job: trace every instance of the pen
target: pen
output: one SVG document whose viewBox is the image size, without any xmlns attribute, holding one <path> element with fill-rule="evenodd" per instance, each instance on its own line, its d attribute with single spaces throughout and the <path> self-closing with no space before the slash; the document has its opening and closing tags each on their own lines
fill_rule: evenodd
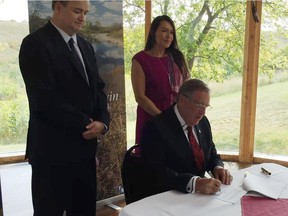
<svg viewBox="0 0 288 216">
<path fill-rule="evenodd" d="M 210 171 L 208 171 L 208 175 L 209 174 L 211 178 L 215 178 L 212 172 Z M 219 191 L 214 194 L 216 195 L 220 195 L 221 193 L 221 189 L 219 187 Z"/>
<path fill-rule="evenodd" d="M 212 178 L 214 178 L 214 176 L 212 172 L 210 171 L 208 171 L 209 176 Z"/>
<path fill-rule="evenodd" d="M 263 167 L 261 167 L 261 171 L 265 174 L 267 175 L 271 175 L 271 172 L 270 172 L 266 169 Z"/>
</svg>

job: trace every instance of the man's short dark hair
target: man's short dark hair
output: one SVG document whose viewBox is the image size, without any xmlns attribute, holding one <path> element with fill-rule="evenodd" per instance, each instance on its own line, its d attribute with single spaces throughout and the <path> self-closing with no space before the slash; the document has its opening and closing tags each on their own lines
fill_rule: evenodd
<svg viewBox="0 0 288 216">
<path fill-rule="evenodd" d="M 202 80 L 196 79 L 189 79 L 184 82 L 180 88 L 178 95 L 179 98 L 179 95 L 183 95 L 190 98 L 192 97 L 194 92 L 197 91 L 204 91 L 209 93 L 210 91 L 210 90 L 206 83 L 205 84 Z"/>
<path fill-rule="evenodd" d="M 69 1 L 61 1 L 53 0 L 52 3 L 52 10 L 54 10 L 56 2 L 60 2 L 62 5 L 66 6 L 68 2 Z"/>
</svg>

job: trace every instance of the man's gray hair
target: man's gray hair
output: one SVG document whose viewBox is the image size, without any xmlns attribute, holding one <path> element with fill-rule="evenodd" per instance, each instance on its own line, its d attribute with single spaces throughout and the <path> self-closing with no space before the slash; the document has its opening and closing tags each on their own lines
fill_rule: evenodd
<svg viewBox="0 0 288 216">
<path fill-rule="evenodd" d="M 185 81 L 180 88 L 178 95 L 178 96 L 177 100 L 181 94 L 189 98 L 192 98 L 194 92 L 197 91 L 204 91 L 210 93 L 210 90 L 206 83 L 205 84 L 202 80 L 196 79 L 190 79 L 186 81 Z"/>
</svg>

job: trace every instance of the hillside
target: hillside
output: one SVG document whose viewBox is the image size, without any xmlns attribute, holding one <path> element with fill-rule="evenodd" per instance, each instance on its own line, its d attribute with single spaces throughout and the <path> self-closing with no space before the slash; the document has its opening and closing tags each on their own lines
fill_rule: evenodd
<svg viewBox="0 0 288 216">
<path fill-rule="evenodd" d="M 0 38 L 0 62 L 2 66 L 4 64 L 2 63 L 7 63 L 14 62 L 18 57 L 19 48 L 23 38 L 29 33 L 28 27 L 28 23 L 27 22 L 23 22 L 19 23 L 14 21 L 0 21 L 0 27 L 1 31 Z"/>
</svg>

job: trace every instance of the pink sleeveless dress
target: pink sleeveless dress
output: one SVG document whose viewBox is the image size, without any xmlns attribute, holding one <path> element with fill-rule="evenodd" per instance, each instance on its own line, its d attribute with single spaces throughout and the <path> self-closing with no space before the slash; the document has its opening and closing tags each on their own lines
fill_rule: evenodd
<svg viewBox="0 0 288 216">
<path fill-rule="evenodd" d="M 145 86 L 146 90 L 145 95 L 161 110 L 165 110 L 171 105 L 176 102 L 176 96 L 183 81 L 184 80 L 178 67 L 175 63 L 173 63 L 174 73 L 174 77 L 179 85 L 176 89 L 171 87 L 169 80 L 169 56 L 161 57 L 155 57 L 151 56 L 143 51 L 141 51 L 133 57 L 141 66 L 144 72 L 146 82 Z M 153 117 L 145 111 L 138 105 L 137 107 L 136 134 L 135 143 L 140 145 L 141 136 L 141 132 L 143 127 L 147 120 L 151 119 Z"/>
</svg>

